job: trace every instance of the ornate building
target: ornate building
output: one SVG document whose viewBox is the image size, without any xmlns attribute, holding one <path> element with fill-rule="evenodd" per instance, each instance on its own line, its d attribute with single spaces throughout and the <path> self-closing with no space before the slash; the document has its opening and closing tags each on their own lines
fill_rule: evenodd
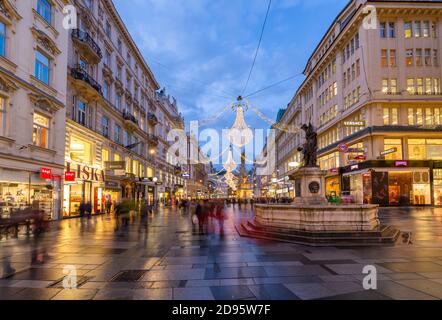
<svg viewBox="0 0 442 320">
<path fill-rule="evenodd" d="M 64 151 L 67 55 L 68 33 L 62 26 L 63 15 L 62 10 L 67 1 L 55 0 L 40 0 L 30 1 L 0 0 L 0 216 L 7 217 L 15 211 L 31 205 L 38 207 L 44 211 L 49 219 L 59 219 L 61 209 L 61 186 L 64 167 Z"/>
</svg>

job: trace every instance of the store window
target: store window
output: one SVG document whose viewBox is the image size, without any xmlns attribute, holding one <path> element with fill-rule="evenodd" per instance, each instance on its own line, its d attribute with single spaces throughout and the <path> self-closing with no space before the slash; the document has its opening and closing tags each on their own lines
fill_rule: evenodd
<svg viewBox="0 0 442 320">
<path fill-rule="evenodd" d="M 6 107 L 5 98 L 1 97 L 0 98 L 0 136 L 3 136 L 7 133 L 5 132 L 6 126 Z"/>
<path fill-rule="evenodd" d="M 402 140 L 400 139 L 384 139 L 384 151 L 391 151 L 391 152 L 385 155 L 385 159 L 388 160 L 401 160 L 403 159 Z"/>
<path fill-rule="evenodd" d="M 92 148 L 91 144 L 75 137 L 71 137 L 70 148 L 70 156 L 71 160 L 81 163 L 86 164 L 92 164 Z"/>
<path fill-rule="evenodd" d="M 36 146 L 47 149 L 49 146 L 49 130 L 50 120 L 49 118 L 39 114 L 38 113 L 34 113 L 33 118 L 33 144 Z"/>
<path fill-rule="evenodd" d="M 435 169 L 433 170 L 434 192 L 434 204 L 438 206 L 442 206 L 442 169 Z"/>
</svg>

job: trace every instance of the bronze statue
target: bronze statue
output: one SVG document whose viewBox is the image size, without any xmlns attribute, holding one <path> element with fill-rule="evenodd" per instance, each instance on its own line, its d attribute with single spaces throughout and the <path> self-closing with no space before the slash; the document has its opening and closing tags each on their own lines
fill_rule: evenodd
<svg viewBox="0 0 442 320">
<path fill-rule="evenodd" d="M 301 128 L 305 133 L 305 142 L 303 146 L 298 148 L 298 152 L 302 152 L 304 165 L 306 167 L 317 167 L 317 152 L 318 148 L 317 143 L 317 134 L 313 127 L 313 126 L 310 122 L 309 125 L 304 124 Z"/>
</svg>

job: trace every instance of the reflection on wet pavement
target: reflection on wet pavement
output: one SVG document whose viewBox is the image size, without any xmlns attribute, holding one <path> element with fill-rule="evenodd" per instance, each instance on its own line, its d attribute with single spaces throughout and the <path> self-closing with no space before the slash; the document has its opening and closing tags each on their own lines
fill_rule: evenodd
<svg viewBox="0 0 442 320">
<path fill-rule="evenodd" d="M 221 234 L 216 220 L 209 224 L 207 234 L 199 234 L 192 222 L 190 216 L 173 209 L 164 209 L 146 219 L 133 218 L 128 226 L 118 225 L 116 220 L 109 216 L 98 216 L 92 219 L 75 219 L 52 223 L 49 231 L 39 238 L 21 236 L 17 239 L 3 239 L 0 243 L 0 299 L 54 299 L 59 300 L 86 299 L 188 299 L 192 300 L 213 299 L 396 299 L 442 299 L 442 208 L 396 208 L 380 210 L 382 223 L 391 225 L 412 236 L 401 238 L 395 247 L 331 248 L 312 247 L 239 237 L 232 224 L 235 219 L 254 216 L 250 209 L 243 210 L 228 208 L 229 219 L 225 225 L 225 233 Z M 362 286 L 362 268 L 367 265 L 375 265 L 378 272 L 378 290 L 365 291 Z M 64 289 L 63 282 L 69 265 L 75 268 L 78 289 Z"/>
</svg>

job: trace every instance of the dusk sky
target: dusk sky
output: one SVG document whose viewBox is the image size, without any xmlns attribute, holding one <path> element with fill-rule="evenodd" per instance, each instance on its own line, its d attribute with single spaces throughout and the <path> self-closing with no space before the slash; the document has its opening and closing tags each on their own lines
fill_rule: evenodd
<svg viewBox="0 0 442 320">
<path fill-rule="evenodd" d="M 190 120 L 211 118 L 237 97 L 244 88 L 256 49 L 269 0 L 125 0 L 114 0 L 115 4 L 128 28 L 160 84 L 165 87 L 169 93 L 177 98 L 180 111 L 184 114 L 187 126 Z M 333 20 L 346 4 L 348 0 L 273 0 L 269 16 L 255 68 L 245 95 L 302 72 L 310 55 Z M 270 119 L 275 120 L 278 110 L 287 106 L 303 79 L 303 75 L 250 98 L 250 102 Z M 234 120 L 234 113 L 229 108 L 219 119 L 209 126 L 219 129 L 230 127 Z M 246 114 L 246 122 L 253 128 L 268 128 L 269 124 L 260 118 L 250 109 Z"/>
</svg>

